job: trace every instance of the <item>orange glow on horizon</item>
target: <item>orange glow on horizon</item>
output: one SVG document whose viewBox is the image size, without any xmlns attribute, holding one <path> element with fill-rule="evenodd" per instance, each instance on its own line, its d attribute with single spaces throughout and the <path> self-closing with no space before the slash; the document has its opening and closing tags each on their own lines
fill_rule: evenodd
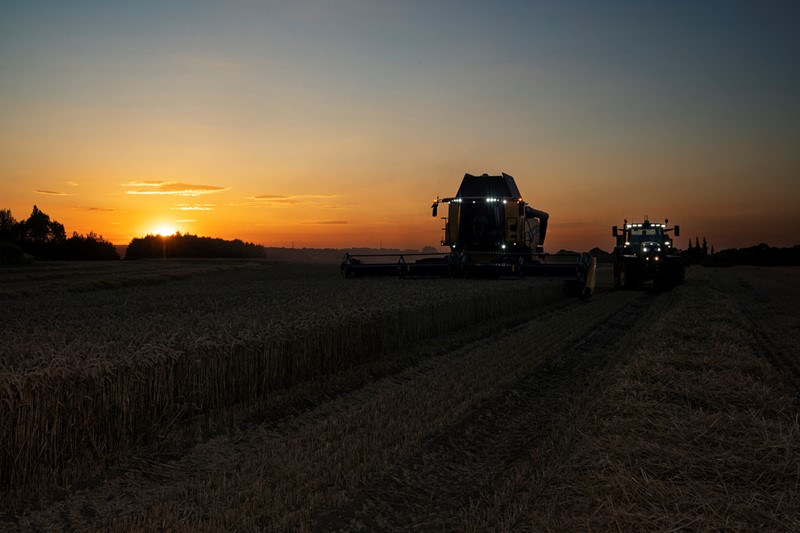
<svg viewBox="0 0 800 533">
<path fill-rule="evenodd" d="M 161 223 L 154 226 L 154 227 L 151 233 L 155 235 L 162 236 L 169 236 L 173 235 L 178 231 L 176 227 L 170 224 L 166 223 Z"/>
</svg>

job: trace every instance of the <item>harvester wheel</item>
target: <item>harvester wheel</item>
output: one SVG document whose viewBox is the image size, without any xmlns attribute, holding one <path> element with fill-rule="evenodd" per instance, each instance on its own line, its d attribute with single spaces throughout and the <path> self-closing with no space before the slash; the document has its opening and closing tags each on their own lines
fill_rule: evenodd
<svg viewBox="0 0 800 533">
<path fill-rule="evenodd" d="M 668 286 L 670 289 L 684 282 L 685 272 L 683 264 L 678 260 L 674 260 L 665 264 L 666 269 L 663 275 L 664 277 L 664 284 Z"/>
</svg>

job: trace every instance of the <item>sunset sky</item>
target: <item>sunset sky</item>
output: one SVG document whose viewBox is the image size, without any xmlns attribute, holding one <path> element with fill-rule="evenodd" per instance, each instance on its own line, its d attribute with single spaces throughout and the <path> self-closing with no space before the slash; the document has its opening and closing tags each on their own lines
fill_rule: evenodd
<svg viewBox="0 0 800 533">
<path fill-rule="evenodd" d="M 433 198 L 454 195 L 464 173 L 513 174 L 526 201 L 551 215 L 546 250 L 613 248 L 610 225 L 645 216 L 682 225 L 679 247 L 697 235 L 720 249 L 758 244 L 789 246 L 800 242 L 800 1 L 760 2 L 358 1 L 24 1 L 0 0 L 0 208 L 9 208 L 18 220 L 27 218 L 34 204 L 73 232 L 95 231 L 117 244 L 164 229 L 225 238 L 238 238 L 270 246 L 325 247 L 419 247 L 439 244 L 442 222 L 429 216 Z"/>
</svg>

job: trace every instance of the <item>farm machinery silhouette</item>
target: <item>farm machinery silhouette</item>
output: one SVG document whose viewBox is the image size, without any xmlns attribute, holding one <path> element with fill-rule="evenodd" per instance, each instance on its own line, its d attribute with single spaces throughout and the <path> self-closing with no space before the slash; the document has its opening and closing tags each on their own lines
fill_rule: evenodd
<svg viewBox="0 0 800 533">
<path fill-rule="evenodd" d="M 644 282 L 652 280 L 656 289 L 669 289 L 684 282 L 684 271 L 683 260 L 674 248 L 673 239 L 668 232 L 674 232 L 674 236 L 680 236 L 680 226 L 676 225 L 672 228 L 667 227 L 668 220 L 663 224 L 650 222 L 646 217 L 642 223 L 629 223 L 626 219 L 621 229 L 616 226 L 612 226 L 612 234 L 616 239 L 616 245 L 613 252 L 614 276 L 615 289 L 636 289 Z"/>
<path fill-rule="evenodd" d="M 456 195 L 448 198 L 437 198 L 432 205 L 432 216 L 436 218 L 440 204 L 447 204 L 447 215 L 444 219 L 444 236 L 440 245 L 450 248 L 448 252 L 429 254 L 422 253 L 396 255 L 370 254 L 354 255 L 346 254 L 341 265 L 342 274 L 347 278 L 367 276 L 430 277 L 466 277 L 489 278 L 536 276 L 558 277 L 565 280 L 581 295 L 588 296 L 594 288 L 596 260 L 587 254 L 546 254 L 543 250 L 549 218 L 548 213 L 534 208 L 524 201 L 512 176 L 504 173 L 498 176 L 465 174 Z"/>
</svg>

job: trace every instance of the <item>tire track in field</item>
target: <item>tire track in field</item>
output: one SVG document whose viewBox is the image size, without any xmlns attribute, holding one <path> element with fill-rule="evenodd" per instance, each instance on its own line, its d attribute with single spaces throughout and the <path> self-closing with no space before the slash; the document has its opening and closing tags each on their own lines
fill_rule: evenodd
<svg viewBox="0 0 800 533">
<path fill-rule="evenodd" d="M 635 325 L 658 296 L 643 292 L 640 297 L 613 314 L 530 373 L 519 379 L 504 393 L 484 402 L 452 427 L 432 437 L 412 456 L 393 465 L 384 474 L 362 486 L 355 499 L 344 507 L 321 514 L 314 527 L 318 531 L 363 529 L 370 530 L 420 529 L 425 530 L 458 530 L 466 515 L 483 494 L 491 491 L 497 480 L 511 464 L 525 458 L 533 444 L 547 435 L 555 414 L 561 410 L 567 393 L 587 386 L 592 377 L 592 372 L 614 362 L 618 340 Z"/>
<path fill-rule="evenodd" d="M 758 345 L 753 347 L 765 356 L 768 361 L 781 372 L 788 387 L 794 392 L 796 401 L 800 401 L 800 359 L 797 352 L 797 344 L 791 340 L 800 336 L 789 328 L 779 325 L 788 317 L 795 317 L 794 329 L 800 328 L 800 315 L 797 310 L 796 300 L 792 299 L 787 306 L 785 299 L 792 297 L 786 293 L 796 291 L 797 281 L 793 287 L 787 287 L 777 274 L 769 269 L 757 269 L 739 270 L 731 267 L 730 269 L 710 269 L 711 277 L 716 287 L 731 297 L 751 325 L 751 332 Z M 765 282 L 783 286 L 779 289 L 764 290 Z M 754 283 L 758 283 L 761 287 L 754 287 Z"/>
</svg>

